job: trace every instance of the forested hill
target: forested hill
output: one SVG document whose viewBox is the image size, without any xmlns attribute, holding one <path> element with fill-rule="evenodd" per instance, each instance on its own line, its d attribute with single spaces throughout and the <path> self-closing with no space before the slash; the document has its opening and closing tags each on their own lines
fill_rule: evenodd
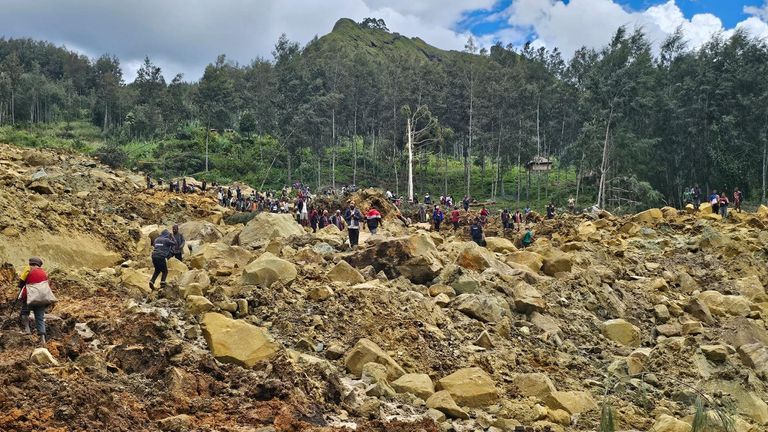
<svg viewBox="0 0 768 432">
<path fill-rule="evenodd" d="M 239 179 L 273 188 L 297 179 L 321 187 L 353 183 L 386 187 L 405 193 L 409 142 L 413 143 L 415 191 L 513 199 L 562 199 L 578 193 L 581 203 L 625 208 L 679 202 L 683 189 L 697 183 L 704 189 L 746 189 L 748 200 L 763 199 L 768 137 L 768 47 L 739 31 L 727 39 L 718 35 L 698 50 L 689 49 L 679 33 L 655 47 L 643 33 L 619 28 L 607 47 L 580 50 L 568 58 L 553 50 L 496 45 L 485 51 L 469 40 L 463 52 L 439 50 L 421 40 L 389 32 L 382 20 L 367 19 L 360 23 L 341 18 L 330 33 L 301 45 L 284 37 L 276 42 L 273 57 L 240 65 L 221 55 L 207 67 L 200 82 L 186 82 L 183 76 L 167 77 L 148 57 L 135 78 L 123 76 L 118 58 L 107 55 L 93 60 L 43 42 L 0 39 L 0 139 L 30 145 L 61 145 L 62 140 L 101 155 L 106 162 L 136 166 L 166 177 L 193 173 L 215 179 Z M 554 161 L 555 170 L 549 176 L 528 181 L 521 166 L 538 155 Z M 206 141 L 209 149 L 208 172 L 205 155 Z"/>
</svg>

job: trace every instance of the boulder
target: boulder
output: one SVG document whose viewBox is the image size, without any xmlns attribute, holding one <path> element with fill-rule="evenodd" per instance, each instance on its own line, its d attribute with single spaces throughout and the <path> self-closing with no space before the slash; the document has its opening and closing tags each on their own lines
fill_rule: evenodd
<svg viewBox="0 0 768 432">
<path fill-rule="evenodd" d="M 207 243 L 210 242 L 217 242 L 223 237 L 223 233 L 211 222 L 200 220 L 191 221 L 185 222 L 179 225 L 179 231 L 184 237 L 186 241 L 190 241 L 199 240 Z"/>
<path fill-rule="evenodd" d="M 399 393 L 410 393 L 415 395 L 422 399 L 427 400 L 435 391 L 433 383 L 428 374 L 406 374 L 389 384 Z"/>
<path fill-rule="evenodd" d="M 406 373 L 401 366 L 377 345 L 369 339 L 362 338 L 347 353 L 344 360 L 344 364 L 351 373 L 359 377 L 362 375 L 363 367 L 367 363 L 372 362 L 381 364 L 386 367 L 388 380 L 393 381 Z"/>
<path fill-rule="evenodd" d="M 232 246 L 222 243 L 205 243 L 190 256 L 189 260 L 191 268 L 212 270 L 220 268 L 241 268 L 247 264 L 253 256 L 250 252 L 240 247 Z"/>
<path fill-rule="evenodd" d="M 453 304 L 456 309 L 468 316 L 479 320 L 483 322 L 498 322 L 504 317 L 510 315 L 509 306 L 505 300 L 497 296 L 482 294 L 463 294 L 453 299 Z"/>
<path fill-rule="evenodd" d="M 520 394 L 527 397 L 535 397 L 543 401 L 549 395 L 556 391 L 555 386 L 547 375 L 543 373 L 517 373 L 512 378 L 512 382 Z"/>
<path fill-rule="evenodd" d="M 168 417 L 158 420 L 158 425 L 160 429 L 165 432 L 185 432 L 191 430 L 193 426 L 194 422 L 194 417 L 186 414 L 182 414 L 174 416 Z"/>
<path fill-rule="evenodd" d="M 296 266 L 292 263 L 282 259 L 266 251 L 258 258 L 247 265 L 244 269 L 242 277 L 243 284 L 248 285 L 255 285 L 268 287 L 278 280 L 285 284 L 289 284 L 296 279 L 298 274 Z"/>
<path fill-rule="evenodd" d="M 554 409 L 561 409 L 572 415 L 584 413 L 597 409 L 598 407 L 591 394 L 591 393 L 584 391 L 555 391 L 545 397 L 545 402 L 548 407 Z"/>
<path fill-rule="evenodd" d="M 310 299 L 316 301 L 322 301 L 328 299 L 334 295 L 334 291 L 330 287 L 326 286 L 317 286 L 310 289 L 307 296 Z"/>
<path fill-rule="evenodd" d="M 620 232 L 629 236 L 635 236 L 640 231 L 641 227 L 637 224 L 633 222 L 628 222 L 624 224 L 623 224 L 619 230 L 619 232 Z"/>
<path fill-rule="evenodd" d="M 182 294 L 186 296 L 191 293 L 190 290 L 190 285 L 195 284 L 195 290 L 200 290 L 201 292 L 207 289 L 211 284 L 210 278 L 207 272 L 203 270 L 193 269 L 195 270 L 190 270 L 181 275 L 178 282 L 179 288 Z"/>
<path fill-rule="evenodd" d="M 677 419 L 667 414 L 663 414 L 658 417 L 653 425 L 651 430 L 655 432 L 691 432 L 692 428 L 690 424 L 683 421 Z"/>
<path fill-rule="evenodd" d="M 441 412 L 451 418 L 469 420 L 469 415 L 458 406 L 448 391 L 439 391 L 430 396 L 426 401 L 427 407 Z"/>
<path fill-rule="evenodd" d="M 486 406 L 494 402 L 499 398 L 499 394 L 491 377 L 483 369 L 476 367 L 458 369 L 457 371 L 439 380 L 437 384 L 437 389 L 448 391 L 454 400 L 463 406 L 476 407 L 481 407 Z"/>
<path fill-rule="evenodd" d="M 235 320 L 214 312 L 205 313 L 201 323 L 203 335 L 213 355 L 217 360 L 238 365 L 249 368 L 261 361 L 270 359 L 279 351 L 280 347 L 265 328 L 258 327 L 241 320 Z"/>
<path fill-rule="evenodd" d="M 512 295 L 514 299 L 514 305 L 515 311 L 525 314 L 528 314 L 535 311 L 541 312 L 547 309 L 547 304 L 543 299 L 541 294 L 537 289 L 525 282 L 522 281 L 515 285 L 512 291 Z"/>
<path fill-rule="evenodd" d="M 632 218 L 632 222 L 643 223 L 653 223 L 665 218 L 661 210 L 657 208 L 652 208 L 636 214 Z"/>
<path fill-rule="evenodd" d="M 329 225 L 319 230 L 312 236 L 333 247 L 338 248 L 342 247 L 347 241 L 347 234 L 341 231 L 334 225 Z"/>
<path fill-rule="evenodd" d="M 709 325 L 713 324 L 715 321 L 708 306 L 701 299 L 697 298 L 692 298 L 686 305 L 684 309 L 685 311 L 698 320 L 703 322 Z"/>
<path fill-rule="evenodd" d="M 342 260 L 331 269 L 325 276 L 332 282 L 344 282 L 353 285 L 365 282 L 365 279 L 361 273 L 347 262 Z"/>
<path fill-rule="evenodd" d="M 542 268 L 544 273 L 550 276 L 553 276 L 558 273 L 565 272 L 571 272 L 572 264 L 571 256 L 556 249 L 552 249 L 544 255 L 543 267 Z"/>
<path fill-rule="evenodd" d="M 129 294 L 131 298 L 138 299 L 149 294 L 150 294 L 149 282 L 151 275 L 132 268 L 124 268 L 120 274 L 120 282 L 123 287 L 129 290 Z"/>
<path fill-rule="evenodd" d="M 305 234 L 304 229 L 297 223 L 292 214 L 281 214 L 265 212 L 261 212 L 247 223 L 238 236 L 239 245 L 246 247 L 253 246 L 280 238 L 285 239 L 294 236 L 301 236 Z"/>
<path fill-rule="evenodd" d="M 761 343 L 754 343 L 752 344 L 746 344 L 739 347 L 737 351 L 742 362 L 756 371 L 762 377 L 768 378 L 768 347 L 767 347 Z"/>
<path fill-rule="evenodd" d="M 495 254 L 489 250 L 479 246 L 472 242 L 468 242 L 461 250 L 456 260 L 456 264 L 463 268 L 480 272 L 490 268 L 495 269 L 503 273 L 507 273 L 512 270 L 505 264 L 496 258 Z"/>
<path fill-rule="evenodd" d="M 602 329 L 604 336 L 613 341 L 626 346 L 635 347 L 640 346 L 641 338 L 640 329 L 623 319 L 614 319 L 603 322 Z"/>
<path fill-rule="evenodd" d="M 542 256 L 536 253 L 528 251 L 519 251 L 511 254 L 506 257 L 507 260 L 514 263 L 522 265 L 528 268 L 533 272 L 538 273 L 541 269 L 543 265 L 544 259 Z"/>
<path fill-rule="evenodd" d="M 715 363 L 722 363 L 726 361 L 728 354 L 728 350 L 726 346 L 718 344 L 719 345 L 703 345 L 700 347 L 704 356 L 709 360 Z"/>
<path fill-rule="evenodd" d="M 438 257 L 438 251 L 432 238 L 426 233 L 422 232 L 410 236 L 389 238 L 374 242 L 368 243 L 366 247 L 356 250 L 353 254 L 345 256 L 344 259 L 357 269 L 372 266 L 377 273 L 383 271 L 390 280 L 402 276 L 414 283 L 426 283 L 432 281 L 440 272 L 442 265 Z"/>
<path fill-rule="evenodd" d="M 745 297 L 738 295 L 724 295 L 717 291 L 709 290 L 701 293 L 697 296 L 699 300 L 706 304 L 709 310 L 716 315 L 722 316 L 727 315 L 740 316 L 745 317 L 749 315 L 752 309 L 752 303 Z"/>
<path fill-rule="evenodd" d="M 470 273 L 468 272 L 461 275 L 450 283 L 450 287 L 454 291 L 454 295 L 457 294 L 476 293 L 480 288 L 483 281 L 475 272 Z"/>
<path fill-rule="evenodd" d="M 584 221 L 578 225 L 577 230 L 577 237 L 582 240 L 586 240 L 593 234 L 597 233 L 597 227 L 590 221 Z"/>
<path fill-rule="evenodd" d="M 517 249 L 512 241 L 502 237 L 486 237 L 486 248 L 493 252 L 501 253 L 504 252 L 513 252 L 517 251 Z"/>
<path fill-rule="evenodd" d="M 45 348 L 37 348 L 33 350 L 31 355 L 30 360 L 37 365 L 44 367 L 58 366 L 59 364 L 58 360 Z"/>
<path fill-rule="evenodd" d="M 188 315 L 195 316 L 211 311 L 214 307 L 213 303 L 210 302 L 206 297 L 195 295 L 190 295 L 186 297 L 185 310 Z"/>
<path fill-rule="evenodd" d="M 758 276 L 755 275 L 747 277 L 735 281 L 735 287 L 740 294 L 754 302 L 768 302 L 768 294 Z"/>
</svg>

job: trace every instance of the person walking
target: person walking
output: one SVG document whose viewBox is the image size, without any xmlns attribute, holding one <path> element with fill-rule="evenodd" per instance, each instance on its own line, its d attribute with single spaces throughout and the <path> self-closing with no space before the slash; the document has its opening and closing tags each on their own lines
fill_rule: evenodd
<svg viewBox="0 0 768 432">
<path fill-rule="evenodd" d="M 427 221 L 427 216 L 425 207 L 422 203 L 422 205 L 420 205 L 418 215 L 420 224 L 421 223 L 426 223 Z"/>
<path fill-rule="evenodd" d="M 454 230 L 458 230 L 460 225 L 460 212 L 457 206 L 452 209 L 450 217 L 453 225 Z"/>
<path fill-rule="evenodd" d="M 568 203 L 569 211 L 571 214 L 575 214 L 575 200 L 573 196 L 570 196 L 568 200 Z"/>
<path fill-rule="evenodd" d="M 713 214 L 718 214 L 719 212 L 719 196 L 716 190 L 713 190 L 712 194 L 709 197 L 709 201 L 711 205 Z"/>
<path fill-rule="evenodd" d="M 182 261 L 183 254 L 185 243 L 185 239 L 182 233 L 179 232 L 179 227 L 176 223 L 172 228 L 172 240 L 173 238 L 172 254 L 177 260 Z"/>
<path fill-rule="evenodd" d="M 432 217 L 435 231 L 438 232 L 440 231 L 440 226 L 442 222 L 444 219 L 444 215 L 439 206 L 435 206 L 434 209 Z"/>
<path fill-rule="evenodd" d="M 719 209 L 719 213 L 723 219 L 727 218 L 728 214 L 729 199 L 728 198 L 725 191 L 723 191 L 720 196 L 718 200 Z"/>
<path fill-rule="evenodd" d="M 318 228 L 322 229 L 331 224 L 331 221 L 329 216 L 328 215 L 328 210 L 323 209 L 322 215 L 319 219 Z"/>
<path fill-rule="evenodd" d="M 523 216 L 519 209 L 516 209 L 515 213 L 514 213 L 512 218 L 515 232 L 519 232 L 521 228 L 523 220 Z"/>
<path fill-rule="evenodd" d="M 366 215 L 366 223 L 369 230 L 372 235 L 376 235 L 379 225 L 383 226 L 383 221 L 380 213 L 375 207 L 371 207 Z"/>
<path fill-rule="evenodd" d="M 343 216 L 342 218 L 341 210 L 336 210 L 335 214 L 331 218 L 331 224 L 335 226 L 340 230 L 338 231 L 342 231 L 346 228 L 345 222 Z"/>
<path fill-rule="evenodd" d="M 174 242 L 173 238 L 168 230 L 164 230 L 153 242 L 153 250 L 151 255 L 154 271 L 149 283 L 150 290 L 155 288 L 154 283 L 158 276 L 161 276 L 160 287 L 165 289 L 168 272 L 167 259 L 173 256 L 172 250 L 174 246 Z"/>
<path fill-rule="evenodd" d="M 556 211 L 555 208 L 554 203 L 550 202 L 546 209 L 546 215 L 547 219 L 554 219 Z"/>
<path fill-rule="evenodd" d="M 695 184 L 695 185 L 692 190 L 692 197 L 693 201 L 694 209 L 698 211 L 701 204 L 701 190 L 698 184 Z"/>
<path fill-rule="evenodd" d="M 481 222 L 478 218 L 475 218 L 470 228 L 470 236 L 473 242 L 475 242 L 477 245 L 485 247 L 487 243 L 486 243 Z"/>
<path fill-rule="evenodd" d="M 28 265 L 20 275 L 20 279 L 18 283 L 19 291 L 18 299 L 21 303 L 20 319 L 24 333 L 30 334 L 31 330 L 29 324 L 30 312 L 34 313 L 35 325 L 37 333 L 40 337 L 42 344 L 46 344 L 45 310 L 57 300 L 50 289 L 47 273 L 42 269 L 43 263 L 41 259 L 37 257 L 33 257 L 28 260 Z"/>
<path fill-rule="evenodd" d="M 506 230 L 510 228 L 510 223 L 511 215 L 509 211 L 506 208 L 502 211 L 500 219 L 501 217 L 502 228 L 505 233 L 507 231 Z"/>
<path fill-rule="evenodd" d="M 315 232 L 316 234 L 319 223 L 319 216 L 317 210 L 313 208 L 310 213 L 309 219 L 311 227 L 314 234 Z"/>
<path fill-rule="evenodd" d="M 345 212 L 344 218 L 347 224 L 348 228 L 348 232 L 350 244 L 350 247 L 354 248 L 358 245 L 359 241 L 360 227 L 360 223 L 363 219 L 361 212 L 356 208 L 354 202 L 350 202 L 349 207 Z"/>
<path fill-rule="evenodd" d="M 463 207 L 465 212 L 468 212 L 469 210 L 470 204 L 470 200 L 469 196 L 465 195 L 462 201 Z"/>
</svg>

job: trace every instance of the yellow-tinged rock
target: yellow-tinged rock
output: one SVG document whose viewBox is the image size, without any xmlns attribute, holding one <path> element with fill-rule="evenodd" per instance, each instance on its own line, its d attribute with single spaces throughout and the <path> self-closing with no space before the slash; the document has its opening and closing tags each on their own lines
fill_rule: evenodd
<svg viewBox="0 0 768 432">
<path fill-rule="evenodd" d="M 668 415 L 663 414 L 657 418 L 656 421 L 650 431 L 659 432 L 691 432 L 692 428 L 691 425 L 685 422 Z"/>
<path fill-rule="evenodd" d="M 517 249 L 512 241 L 505 238 L 499 237 L 486 237 L 486 248 L 494 252 L 500 253 L 505 252 L 513 252 L 517 251 Z"/>
<path fill-rule="evenodd" d="M 272 286 L 270 285 L 278 280 L 285 284 L 289 283 L 296 279 L 298 273 L 296 267 L 293 263 L 282 259 L 269 252 L 265 252 L 255 260 L 246 266 L 243 272 L 242 279 L 243 283 L 247 285 Z"/>
<path fill-rule="evenodd" d="M 625 346 L 636 347 L 640 345 L 640 329 L 623 319 L 614 319 L 603 322 L 602 331 L 607 338 Z"/>
<path fill-rule="evenodd" d="M 440 411 L 450 418 L 465 419 L 469 419 L 468 414 L 457 405 L 448 391 L 438 391 L 428 398 L 426 402 L 428 408 L 434 409 Z"/>
<path fill-rule="evenodd" d="M 435 393 L 434 385 L 428 374 L 406 374 L 389 384 L 399 393 L 410 393 L 415 395 L 422 399 L 426 400 Z"/>
<path fill-rule="evenodd" d="M 586 412 L 594 410 L 598 407 L 591 394 L 585 391 L 554 391 L 544 399 L 548 407 L 555 409 L 562 409 L 572 415 Z"/>
<path fill-rule="evenodd" d="M 280 346 L 264 328 L 258 327 L 241 320 L 235 320 L 218 313 L 210 312 L 205 314 L 202 320 L 202 331 L 209 348 L 216 359 L 223 362 L 235 364 L 245 367 L 252 367 L 257 363 L 271 358 L 279 351 Z"/>
<path fill-rule="evenodd" d="M 365 279 L 360 272 L 345 261 L 341 260 L 325 275 L 331 282 L 341 282 L 348 283 L 353 285 L 365 282 Z"/>
<path fill-rule="evenodd" d="M 441 390 L 445 390 L 449 392 L 455 401 L 463 406 L 476 407 L 486 406 L 496 401 L 499 397 L 498 392 L 492 379 L 485 371 L 477 367 L 461 369 L 439 380 L 436 386 Z"/>
<path fill-rule="evenodd" d="M 369 339 L 361 338 L 355 345 L 346 355 L 344 361 L 345 365 L 350 372 L 359 377 L 362 373 L 364 365 L 370 362 L 378 363 L 384 365 L 387 369 L 387 377 L 392 382 L 406 373 L 401 366 L 377 345 Z"/>
<path fill-rule="evenodd" d="M 544 259 L 542 256 L 537 253 L 528 251 L 519 251 L 508 255 L 506 259 L 514 263 L 523 265 L 531 269 L 532 272 L 538 273 L 541 269 L 543 265 Z"/>
<path fill-rule="evenodd" d="M 652 208 L 636 214 L 632 217 L 632 221 L 640 223 L 652 223 L 661 220 L 664 216 L 661 210 L 657 208 Z"/>
<path fill-rule="evenodd" d="M 721 221 L 722 217 L 718 214 L 713 213 L 709 212 L 705 212 L 700 215 L 700 218 L 707 220 L 717 221 Z"/>
</svg>

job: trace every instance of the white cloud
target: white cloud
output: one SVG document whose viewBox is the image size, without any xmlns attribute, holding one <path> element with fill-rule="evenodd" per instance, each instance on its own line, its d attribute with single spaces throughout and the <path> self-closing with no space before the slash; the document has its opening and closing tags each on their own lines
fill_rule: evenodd
<svg viewBox="0 0 768 432">
<path fill-rule="evenodd" d="M 382 17 L 391 30 L 410 37 L 417 36 L 432 44 L 445 49 L 462 49 L 469 34 L 455 31 L 454 27 L 467 11 L 491 7 L 496 0 L 437 0 L 429 1 L 407 0 L 270 0 L 134 0 L 130 1 L 112 0 L 1 0 L 3 5 L 0 14 L 0 37 L 29 37 L 66 45 L 91 57 L 106 53 L 117 55 L 121 60 L 127 82 L 134 80 L 136 69 L 147 55 L 162 68 L 167 81 L 180 71 L 188 79 L 199 79 L 206 64 L 215 60 L 218 54 L 225 53 L 231 59 L 244 64 L 259 56 L 270 58 L 275 42 L 282 33 L 303 44 L 315 36 L 328 33 L 339 18 L 346 17 L 359 21 L 366 17 Z"/>
<path fill-rule="evenodd" d="M 626 9 L 613 0 L 572 0 L 566 4 L 560 0 L 514 0 L 504 14 L 512 27 L 526 29 L 536 35 L 536 43 L 549 47 L 559 47 L 567 56 L 582 46 L 598 48 L 606 45 L 619 26 L 625 26 L 631 30 L 641 27 L 656 46 L 680 27 L 690 47 L 697 48 L 701 46 L 717 33 L 728 35 L 734 30 L 724 28 L 722 21 L 713 14 L 697 14 L 688 19 L 684 15 L 675 0 L 669 0 L 665 3 L 649 7 L 644 10 L 634 11 Z M 745 12 L 755 15 L 735 26 L 739 28 L 743 28 L 756 37 L 767 37 L 768 29 L 765 19 L 768 14 L 768 2 L 761 8 L 745 8 Z"/>
<path fill-rule="evenodd" d="M 758 18 L 764 22 L 768 22 L 768 0 L 764 0 L 764 4 L 761 6 L 745 6 L 743 9 L 744 13 L 751 15 Z"/>
</svg>

